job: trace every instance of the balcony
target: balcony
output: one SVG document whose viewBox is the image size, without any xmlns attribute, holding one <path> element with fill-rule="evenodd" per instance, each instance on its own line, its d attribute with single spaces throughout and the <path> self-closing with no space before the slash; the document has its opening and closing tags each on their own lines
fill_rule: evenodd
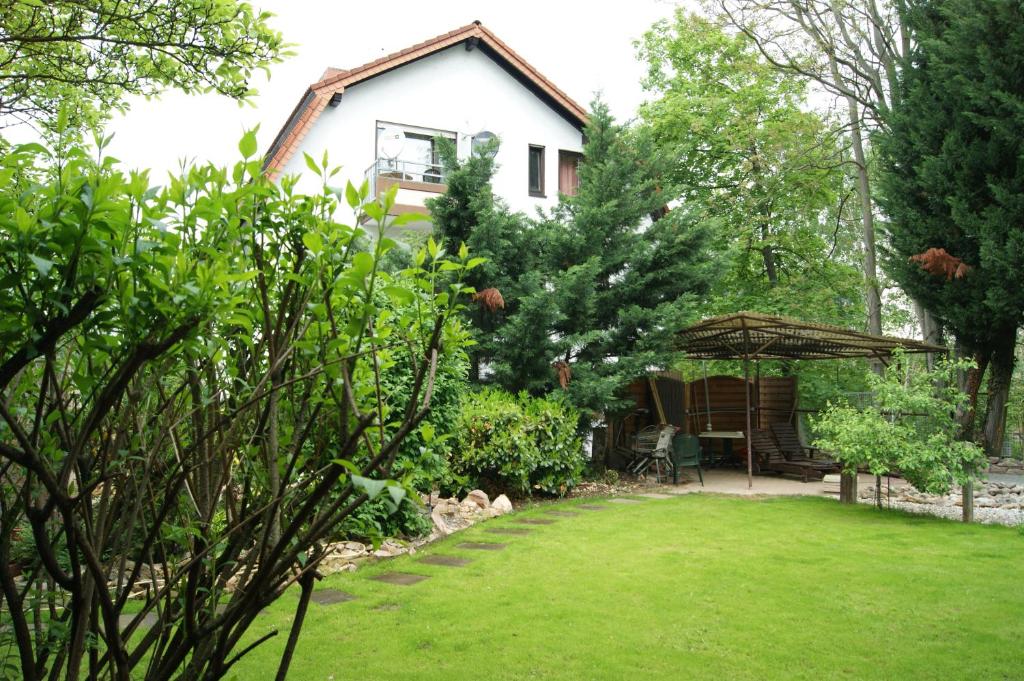
<svg viewBox="0 0 1024 681">
<path fill-rule="evenodd" d="M 411 212 L 427 212 L 425 200 L 445 192 L 447 188 L 444 167 L 438 163 L 423 163 L 399 159 L 379 158 L 365 172 L 365 176 L 374 195 L 378 195 L 397 183 L 398 187 L 395 204 L 390 214 L 395 215 Z"/>
</svg>

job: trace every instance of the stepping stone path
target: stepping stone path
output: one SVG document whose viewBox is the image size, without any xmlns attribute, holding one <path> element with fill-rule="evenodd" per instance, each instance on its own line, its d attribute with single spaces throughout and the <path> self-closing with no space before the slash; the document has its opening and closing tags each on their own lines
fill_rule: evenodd
<svg viewBox="0 0 1024 681">
<path fill-rule="evenodd" d="M 325 606 L 350 601 L 356 598 L 354 595 L 335 589 L 318 589 L 313 592 L 311 596 L 311 601 Z"/>
<path fill-rule="evenodd" d="M 580 509 L 591 511 L 599 511 L 607 509 L 607 507 L 603 505 L 591 504 L 581 504 L 574 507 Z"/>
<path fill-rule="evenodd" d="M 418 562 L 426 564 L 437 565 L 451 567 L 463 567 L 472 562 L 471 560 L 454 556 L 444 555 L 431 555 L 421 558 Z"/>
<path fill-rule="evenodd" d="M 456 545 L 457 548 L 475 550 L 489 550 L 494 551 L 506 549 L 507 544 L 502 543 L 480 542 L 464 542 Z"/>
<path fill-rule="evenodd" d="M 636 496 L 652 499 L 666 499 L 673 498 L 674 495 L 661 493 L 644 493 Z"/>
<path fill-rule="evenodd" d="M 500 527 L 496 528 L 487 528 L 483 531 L 494 534 L 515 535 L 525 535 L 530 534 L 532 530 L 525 528 L 511 528 Z"/>
<path fill-rule="evenodd" d="M 523 518 L 521 519 L 513 519 L 512 523 L 513 522 L 521 524 L 536 525 L 548 525 L 553 524 L 557 521 L 551 519 L 541 518 Z"/>
<path fill-rule="evenodd" d="M 642 502 L 636 499 L 624 498 L 614 498 L 609 500 L 608 499 L 609 503 L 628 504 L 637 504 Z"/>
<path fill-rule="evenodd" d="M 429 578 L 425 575 L 421 575 L 401 572 L 389 572 L 369 577 L 373 580 L 395 585 L 400 585 L 405 586 L 414 584 Z"/>
<path fill-rule="evenodd" d="M 156 612 L 151 611 L 144 615 L 142 621 L 136 629 L 138 631 L 148 628 L 157 623 L 158 617 Z M 123 629 L 129 625 L 137 615 L 135 614 L 121 614 L 118 619 L 119 628 Z M 226 604 L 220 603 L 215 606 L 215 614 L 222 614 L 226 608 Z"/>
<path fill-rule="evenodd" d="M 544 511 L 546 514 L 559 517 L 576 517 L 580 513 L 573 511 L 553 510 Z"/>
<path fill-rule="evenodd" d="M 148 612 L 143 618 L 136 631 L 151 627 L 157 622 L 158 618 L 156 612 Z M 118 619 L 118 625 L 120 629 L 123 629 L 129 625 L 135 618 L 138 614 L 121 614 Z"/>
</svg>

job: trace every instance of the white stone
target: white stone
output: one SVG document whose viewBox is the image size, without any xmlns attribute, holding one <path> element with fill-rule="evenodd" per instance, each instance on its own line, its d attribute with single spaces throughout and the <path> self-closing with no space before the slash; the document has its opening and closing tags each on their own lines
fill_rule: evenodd
<svg viewBox="0 0 1024 681">
<path fill-rule="evenodd" d="M 481 509 L 487 509 L 490 505 L 490 501 L 488 495 L 481 490 L 477 489 L 468 493 L 462 504 L 472 503 Z"/>
<path fill-rule="evenodd" d="M 510 501 L 506 495 L 502 494 L 495 498 L 490 507 L 495 510 L 500 514 L 512 513 L 513 507 Z"/>
</svg>

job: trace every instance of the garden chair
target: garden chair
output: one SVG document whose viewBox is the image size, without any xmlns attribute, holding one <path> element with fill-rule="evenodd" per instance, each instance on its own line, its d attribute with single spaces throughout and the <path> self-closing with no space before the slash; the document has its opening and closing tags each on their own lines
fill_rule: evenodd
<svg viewBox="0 0 1024 681">
<path fill-rule="evenodd" d="M 673 472 L 673 483 L 678 485 L 678 475 L 679 467 L 696 466 L 701 486 L 704 487 L 701 464 L 701 456 L 702 452 L 699 438 L 691 434 L 680 433 L 672 440 L 672 455 L 671 459 Z"/>
<path fill-rule="evenodd" d="M 635 450 L 636 454 L 635 460 L 628 466 L 627 470 L 637 475 L 646 472 L 652 464 L 656 467 L 656 481 L 661 482 L 661 469 L 664 464 L 666 473 L 671 466 L 670 455 L 672 438 L 676 430 L 674 426 L 649 426 L 640 431 L 637 435 Z"/>
<path fill-rule="evenodd" d="M 770 428 L 779 447 L 785 457 L 792 461 L 809 462 L 829 472 L 838 472 L 842 465 L 827 456 L 821 457 L 817 456 L 822 453 L 820 449 L 806 445 L 801 441 L 797 432 L 792 424 L 786 422 L 772 423 Z"/>
</svg>

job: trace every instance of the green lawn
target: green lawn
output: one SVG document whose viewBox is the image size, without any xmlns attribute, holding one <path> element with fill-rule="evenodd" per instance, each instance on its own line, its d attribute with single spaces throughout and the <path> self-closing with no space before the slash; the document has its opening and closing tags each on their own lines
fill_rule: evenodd
<svg viewBox="0 0 1024 681">
<path fill-rule="evenodd" d="M 1024 537 L 1016 529 L 961 524 L 809 498 L 756 500 L 698 495 L 609 507 L 538 527 L 529 535 L 505 537 L 484 532 L 482 527 L 513 526 L 511 517 L 494 520 L 429 547 L 429 552 L 472 557 L 469 567 L 451 568 L 418 564 L 415 557 L 405 557 L 325 579 L 321 585 L 354 593 L 359 600 L 327 606 L 312 604 L 289 677 L 296 679 L 700 679 L 1024 679 Z M 237 665 L 237 679 L 270 679 L 295 605 L 291 594 L 258 619 L 252 638 L 278 626 L 282 633 Z M 367 576 L 392 569 L 431 575 L 431 579 L 412 586 L 395 586 L 368 580 Z M 507 541 L 508 549 L 497 552 L 459 550 L 456 542 Z M 547 517 L 536 507 L 516 517 Z"/>
</svg>

